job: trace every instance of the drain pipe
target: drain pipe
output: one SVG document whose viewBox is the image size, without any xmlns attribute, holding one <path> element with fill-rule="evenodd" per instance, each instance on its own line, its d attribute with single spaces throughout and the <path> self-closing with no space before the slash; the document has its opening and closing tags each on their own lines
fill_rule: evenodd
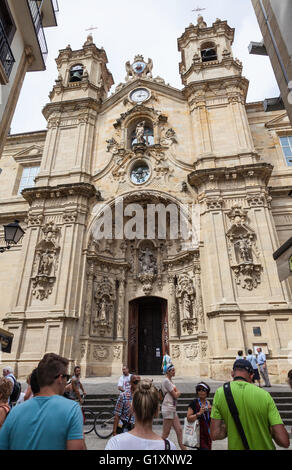
<svg viewBox="0 0 292 470">
<path fill-rule="evenodd" d="M 282 60 L 273 32 L 271 28 L 267 13 L 263 4 L 263 0 L 259 0 L 263 15 L 264 15 L 265 21 L 267 25 L 275 50 L 278 59 L 283 73 L 286 81 L 288 90 L 292 92 L 292 81 L 290 81 L 287 74 L 286 69 Z"/>
</svg>

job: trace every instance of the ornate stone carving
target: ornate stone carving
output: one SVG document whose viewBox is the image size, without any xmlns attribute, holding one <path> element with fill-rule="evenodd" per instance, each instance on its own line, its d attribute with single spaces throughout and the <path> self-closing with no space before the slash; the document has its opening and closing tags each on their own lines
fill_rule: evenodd
<svg viewBox="0 0 292 470">
<path fill-rule="evenodd" d="M 94 345 L 93 349 L 92 358 L 98 361 L 102 361 L 108 359 L 110 355 L 110 349 L 108 346 L 100 345 Z"/>
<path fill-rule="evenodd" d="M 49 222 L 42 229 L 43 235 L 43 239 L 38 243 L 36 247 L 34 265 L 33 264 L 32 285 L 33 289 L 32 292 L 36 299 L 43 300 L 51 294 L 56 278 L 56 274 L 58 267 L 58 260 L 60 248 L 58 241 L 60 230 L 53 222 Z"/>
<path fill-rule="evenodd" d="M 121 346 L 113 346 L 113 354 L 114 360 L 115 358 L 117 360 L 121 358 L 121 348 L 122 350 Z"/>
<path fill-rule="evenodd" d="M 179 358 L 181 353 L 180 349 L 180 345 L 172 345 L 172 351 L 171 356 L 173 360 L 174 358 L 174 360 Z"/>
<path fill-rule="evenodd" d="M 95 300 L 93 323 L 94 331 L 99 335 L 104 337 L 107 332 L 108 336 L 112 331 L 114 313 L 115 295 L 115 290 L 112 281 L 108 277 L 104 276 L 102 280 L 97 283 L 96 289 L 94 295 L 94 302 Z"/>
<path fill-rule="evenodd" d="M 164 126 L 161 130 L 160 144 L 164 146 L 169 147 L 177 143 L 176 135 L 175 131 L 172 128 L 166 129 Z"/>
<path fill-rule="evenodd" d="M 152 78 L 153 61 L 149 58 L 147 64 L 144 60 L 143 56 L 141 55 L 136 55 L 134 59 L 134 61 L 132 65 L 131 66 L 130 61 L 127 61 L 125 65 L 127 76 L 126 74 L 125 81 L 127 81 L 136 77 L 147 78 Z"/>
<path fill-rule="evenodd" d="M 145 295 L 150 295 L 153 287 L 153 284 L 157 277 L 157 259 L 152 250 L 147 246 L 145 248 L 141 247 L 138 254 L 139 269 L 138 274 L 138 278 L 141 283 L 143 287 L 143 291 Z"/>
<path fill-rule="evenodd" d="M 198 320 L 194 314 L 193 304 L 195 297 L 195 293 L 192 279 L 186 274 L 182 274 L 178 276 L 176 291 L 176 296 L 178 300 L 180 313 L 180 319 L 183 331 L 188 333 L 189 335 L 193 334 L 198 325 Z"/>
<path fill-rule="evenodd" d="M 184 345 L 184 354 L 187 359 L 191 360 L 191 361 L 196 359 L 198 355 L 199 351 L 199 344 L 197 343 L 192 343 L 190 344 Z"/>
<path fill-rule="evenodd" d="M 208 349 L 208 345 L 207 341 L 203 341 L 200 343 L 201 353 L 201 357 L 202 359 L 206 359 L 207 357 Z"/>
<path fill-rule="evenodd" d="M 259 261 L 259 252 L 256 243 L 256 233 L 246 224 L 247 218 L 247 210 L 238 205 L 234 205 L 227 214 L 232 223 L 231 227 L 227 232 L 227 238 L 229 245 L 229 254 L 231 262 L 231 268 L 235 275 L 236 283 L 245 289 L 250 290 L 257 287 L 261 280 L 261 273 L 263 268 Z"/>
</svg>

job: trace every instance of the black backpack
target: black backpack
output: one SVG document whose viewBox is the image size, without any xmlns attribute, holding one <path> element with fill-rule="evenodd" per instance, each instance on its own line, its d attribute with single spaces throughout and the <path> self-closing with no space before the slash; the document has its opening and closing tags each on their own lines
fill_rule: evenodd
<svg viewBox="0 0 292 470">
<path fill-rule="evenodd" d="M 10 396 L 10 402 L 12 403 L 16 403 L 18 400 L 20 396 L 21 390 L 21 383 L 17 381 L 16 380 L 14 377 L 12 377 L 14 384 L 12 392 Z"/>
</svg>

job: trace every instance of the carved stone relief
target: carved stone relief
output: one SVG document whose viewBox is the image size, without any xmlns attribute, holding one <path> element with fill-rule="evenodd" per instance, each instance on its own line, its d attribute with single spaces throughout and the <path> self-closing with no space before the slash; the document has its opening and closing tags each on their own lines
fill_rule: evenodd
<svg viewBox="0 0 292 470">
<path fill-rule="evenodd" d="M 104 276 L 101 280 L 95 283 L 94 302 L 94 312 L 92 324 L 94 333 L 100 336 L 111 335 L 112 333 L 114 315 L 115 297 L 116 299 L 114 286 L 112 282 L 108 277 Z"/>
<path fill-rule="evenodd" d="M 259 260 L 260 254 L 256 242 L 256 233 L 246 224 L 247 218 L 247 210 L 238 205 L 234 205 L 227 215 L 232 224 L 230 228 L 226 233 L 229 246 L 229 255 L 231 263 L 231 268 L 234 273 L 236 283 L 244 289 L 252 290 L 260 284 L 261 280 L 261 275 L 263 268 Z"/>
<path fill-rule="evenodd" d="M 49 222 L 42 229 L 43 234 L 42 239 L 36 246 L 32 277 L 31 276 L 32 284 L 32 292 L 36 299 L 43 300 L 49 297 L 52 292 L 53 286 L 56 280 L 56 274 L 58 267 L 58 263 L 60 248 L 58 241 L 60 230 L 53 222 Z"/>
<path fill-rule="evenodd" d="M 189 335 L 193 334 L 198 327 L 198 320 L 195 314 L 194 308 L 195 292 L 194 288 L 193 281 L 187 274 L 179 274 L 177 281 L 176 292 L 176 296 L 178 300 L 180 316 L 180 320 L 182 327 L 183 331 L 188 333 Z"/>
</svg>

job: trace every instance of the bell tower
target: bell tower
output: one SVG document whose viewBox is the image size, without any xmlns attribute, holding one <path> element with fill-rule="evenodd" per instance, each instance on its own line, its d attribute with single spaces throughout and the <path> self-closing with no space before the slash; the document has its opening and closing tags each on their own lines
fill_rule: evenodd
<svg viewBox="0 0 292 470">
<path fill-rule="evenodd" d="M 57 60 L 58 77 L 50 94 L 50 102 L 43 108 L 43 113 L 48 123 L 48 130 L 40 172 L 36 180 L 36 186 L 43 186 L 83 182 L 89 183 L 91 179 L 90 170 L 96 123 L 101 105 L 106 98 L 109 91 L 114 82 L 112 75 L 107 67 L 107 56 L 105 50 L 97 48 L 93 41 L 92 35 L 89 35 L 81 50 L 72 50 L 69 44 L 65 49 L 60 50 Z"/>
<path fill-rule="evenodd" d="M 216 20 L 209 28 L 201 15 L 199 17 L 196 25 L 190 24 L 178 41 L 178 49 L 181 53 L 182 58 L 179 68 L 184 88 L 183 92 L 189 104 L 192 120 L 196 169 L 220 166 L 237 163 L 254 163 L 254 148 L 245 109 L 245 105 L 249 81 L 242 76 L 242 63 L 237 59 L 233 57 L 232 47 L 235 30 L 228 25 L 226 21 Z M 227 125 L 229 130 L 228 139 L 222 137 L 226 132 Z"/>
</svg>

